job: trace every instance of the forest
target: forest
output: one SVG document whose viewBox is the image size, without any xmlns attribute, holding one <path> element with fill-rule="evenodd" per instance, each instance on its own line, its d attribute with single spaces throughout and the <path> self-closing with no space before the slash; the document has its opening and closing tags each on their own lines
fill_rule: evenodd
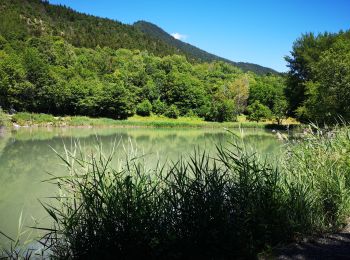
<svg viewBox="0 0 350 260">
<path fill-rule="evenodd" d="M 276 112 L 277 104 L 273 101 L 283 99 L 284 78 L 274 75 L 258 76 L 252 73 L 244 73 L 234 66 L 221 62 L 190 64 L 184 56 L 174 55 L 161 58 L 144 51 L 122 49 L 114 50 L 106 47 L 102 48 L 98 47 L 94 49 L 74 47 L 59 37 L 30 38 L 25 41 L 8 42 L 4 37 L 1 38 L 0 87 L 1 91 L 0 98 L 3 108 L 19 111 L 26 111 L 59 115 L 86 115 L 95 117 L 101 116 L 119 119 L 124 119 L 136 113 L 146 116 L 152 112 L 156 114 L 164 114 L 170 117 L 185 116 L 198 116 L 210 121 L 226 121 L 235 120 L 236 116 L 245 111 L 249 105 L 255 106 L 259 105 L 265 107 L 267 111 L 263 117 L 273 116 L 271 110 Z"/>
<path fill-rule="evenodd" d="M 184 56 L 175 55 L 162 57 L 157 57 L 144 51 L 122 49 L 114 50 L 107 47 L 98 47 L 94 49 L 74 47 L 59 37 L 53 37 L 29 38 L 24 41 L 8 41 L 2 36 L 1 40 L 0 83 L 0 98 L 3 108 L 40 113 L 48 113 L 56 115 L 85 115 L 95 117 L 101 116 L 119 119 L 124 119 L 136 113 L 146 116 L 152 112 L 156 114 L 163 114 L 175 118 L 179 116 L 198 116 L 210 121 L 234 121 L 236 116 L 246 111 L 251 106 L 260 106 L 265 112 L 261 115 L 254 115 L 255 110 L 250 114 L 258 120 L 265 117 L 272 117 L 274 111 L 276 116 L 283 100 L 284 78 L 274 75 L 258 76 L 252 73 L 244 73 L 239 69 L 229 64 L 221 62 L 190 64 Z M 286 111 L 286 107 L 282 106 L 282 110 Z"/>
</svg>

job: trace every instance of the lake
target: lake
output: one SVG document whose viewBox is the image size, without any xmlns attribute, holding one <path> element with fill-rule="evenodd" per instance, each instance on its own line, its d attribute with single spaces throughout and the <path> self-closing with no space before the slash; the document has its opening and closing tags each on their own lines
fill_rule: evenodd
<svg viewBox="0 0 350 260">
<path fill-rule="evenodd" d="M 0 230 L 12 237 L 16 237 L 21 211 L 24 226 L 31 226 L 36 222 L 43 226 L 49 226 L 50 220 L 38 200 L 40 199 L 45 201 L 45 197 L 56 195 L 56 187 L 42 181 L 49 178 L 48 172 L 58 176 L 65 173 L 65 168 L 60 160 L 53 150 L 64 154 L 64 146 L 73 150 L 74 144 L 78 142 L 84 151 L 90 153 L 95 151 L 97 144 L 101 143 L 106 154 L 112 149 L 114 142 L 116 146 L 116 155 L 119 161 L 125 159 L 127 154 L 145 154 L 146 167 L 154 167 L 157 161 L 163 163 L 175 161 L 181 156 L 188 157 L 197 148 L 213 155 L 216 149 L 215 144 L 226 144 L 234 139 L 233 135 L 222 129 L 186 129 L 122 128 L 23 128 L 11 132 L 2 130 L 0 136 Z M 263 155 L 273 159 L 279 156 L 282 144 L 271 131 L 246 129 L 242 132 L 232 131 L 243 138 L 246 145 L 255 149 Z M 0 244 L 5 243 L 4 237 L 0 235 Z"/>
</svg>

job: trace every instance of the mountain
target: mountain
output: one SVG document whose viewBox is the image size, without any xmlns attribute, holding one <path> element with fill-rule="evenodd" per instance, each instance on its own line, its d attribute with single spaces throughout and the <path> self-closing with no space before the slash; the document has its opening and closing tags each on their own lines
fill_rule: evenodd
<svg viewBox="0 0 350 260">
<path fill-rule="evenodd" d="M 0 34 L 9 39 L 15 38 L 21 40 L 30 37 L 60 36 L 76 47 L 96 48 L 96 46 L 105 47 L 116 49 L 120 48 L 145 50 L 158 56 L 163 56 L 177 53 L 176 49 L 162 41 L 149 36 L 143 33 L 132 25 L 127 25 L 120 22 L 109 19 L 97 17 L 77 12 L 68 7 L 57 5 L 53 5 L 46 1 L 36 0 L 0 0 Z"/>
<path fill-rule="evenodd" d="M 187 43 L 177 40 L 156 25 L 143 21 L 136 22 L 134 25 L 129 25 L 113 20 L 80 13 L 70 8 L 59 5 L 52 5 L 48 1 L 34 0 L 0 0 L 0 34 L 9 39 L 17 38 L 21 40 L 30 37 L 46 36 L 46 35 L 63 37 L 68 42 L 77 47 L 81 47 L 94 48 L 98 46 L 116 49 L 120 48 L 145 50 L 157 56 L 164 56 L 174 54 L 184 55 L 192 62 L 208 62 L 216 60 L 230 63 L 240 68 L 244 71 L 251 71 L 258 74 L 277 73 L 276 71 L 259 65 L 249 63 L 235 62 L 216 56 Z"/>
<path fill-rule="evenodd" d="M 181 53 L 185 55 L 190 59 L 205 62 L 211 62 L 217 60 L 227 62 L 232 64 L 240 68 L 244 71 L 251 71 L 260 74 L 273 73 L 277 73 L 276 71 L 270 68 L 264 67 L 256 64 L 243 62 L 235 62 L 215 55 L 207 52 L 192 45 L 184 42 L 175 38 L 156 25 L 149 22 L 143 21 L 139 21 L 135 23 L 134 22 L 134 26 L 139 29 L 146 34 L 155 38 L 162 41 L 175 48 Z"/>
</svg>

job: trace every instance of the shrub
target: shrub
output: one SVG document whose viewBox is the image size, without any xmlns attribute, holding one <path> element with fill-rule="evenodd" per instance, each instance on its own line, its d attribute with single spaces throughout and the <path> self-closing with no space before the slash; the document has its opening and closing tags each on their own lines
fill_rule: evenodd
<svg viewBox="0 0 350 260">
<path fill-rule="evenodd" d="M 152 110 L 155 114 L 160 115 L 164 114 L 166 110 L 166 106 L 164 102 L 163 102 L 159 99 L 158 99 L 153 102 Z"/>
<path fill-rule="evenodd" d="M 197 117 L 196 113 L 191 109 L 189 109 L 185 116 L 191 118 Z"/>
<path fill-rule="evenodd" d="M 221 100 L 223 101 L 219 101 L 212 103 L 205 117 L 205 120 L 208 121 L 224 122 L 225 121 L 236 121 L 235 108 L 234 104 L 232 101 L 228 100 Z"/>
<path fill-rule="evenodd" d="M 266 106 L 262 104 L 258 101 L 255 101 L 255 102 L 247 107 L 248 116 L 248 120 L 259 122 L 260 121 L 263 119 L 269 119 L 272 117 L 272 113 L 270 109 Z"/>
<path fill-rule="evenodd" d="M 144 116 L 150 116 L 152 109 L 152 105 L 149 100 L 145 99 L 147 100 L 142 101 L 141 103 L 137 105 L 136 110 L 137 115 Z"/>
<path fill-rule="evenodd" d="M 172 118 L 177 119 L 179 117 L 180 113 L 178 109 L 175 105 L 171 105 L 165 112 L 164 115 L 169 118 Z"/>
</svg>

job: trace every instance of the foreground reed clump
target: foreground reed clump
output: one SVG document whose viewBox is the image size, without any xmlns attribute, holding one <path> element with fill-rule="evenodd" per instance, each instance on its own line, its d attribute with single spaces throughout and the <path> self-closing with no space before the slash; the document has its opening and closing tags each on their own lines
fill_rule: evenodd
<svg viewBox="0 0 350 260">
<path fill-rule="evenodd" d="M 286 145 L 286 151 L 279 161 L 272 164 L 244 148 L 238 141 L 227 148 L 218 145 L 217 155 L 213 157 L 197 151 L 188 160 L 182 159 L 168 167 L 157 167 L 148 171 L 139 159 L 127 160 L 124 166 L 116 167 L 113 159 L 115 155 L 104 156 L 102 152 L 89 156 L 69 152 L 60 158 L 66 163 L 69 173 L 66 177 L 54 178 L 50 180 L 57 184 L 60 190 L 57 202 L 45 207 L 55 224 L 41 241 L 50 249 L 50 253 L 54 258 L 65 259 L 103 259 L 116 258 L 133 259 L 137 258 L 164 259 L 191 259 L 195 258 L 212 259 L 252 258 L 267 248 L 300 237 L 336 230 L 344 224 L 350 212 L 350 130 L 346 126 L 324 133 L 318 129 L 301 140 Z"/>
</svg>

